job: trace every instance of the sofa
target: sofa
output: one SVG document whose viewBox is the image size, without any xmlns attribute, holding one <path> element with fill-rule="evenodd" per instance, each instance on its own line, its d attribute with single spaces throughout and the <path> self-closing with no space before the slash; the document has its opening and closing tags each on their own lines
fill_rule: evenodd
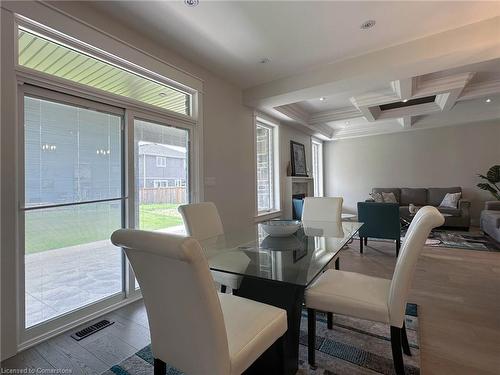
<svg viewBox="0 0 500 375">
<path fill-rule="evenodd" d="M 456 209 L 445 207 L 440 207 L 440 204 L 447 193 L 462 193 L 461 187 L 450 187 L 448 188 L 373 188 L 371 193 L 387 193 L 391 192 L 395 195 L 398 205 L 399 203 L 400 216 L 411 222 L 411 216 L 409 210 L 409 205 L 412 204 L 419 207 L 429 205 L 436 207 L 441 213 L 445 214 L 445 222 L 443 226 L 448 227 L 459 228 L 464 230 L 468 230 L 470 225 L 470 201 L 461 198 Z"/>
<path fill-rule="evenodd" d="M 483 231 L 488 235 L 493 238 L 500 243 L 500 201 L 489 201 L 485 203 L 485 209 L 481 212 L 480 219 L 480 226 Z"/>
</svg>

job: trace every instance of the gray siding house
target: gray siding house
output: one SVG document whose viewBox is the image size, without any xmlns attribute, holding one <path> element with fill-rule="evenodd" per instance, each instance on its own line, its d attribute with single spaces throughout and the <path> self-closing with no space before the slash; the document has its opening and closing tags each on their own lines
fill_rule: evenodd
<svg viewBox="0 0 500 375">
<path fill-rule="evenodd" d="M 177 187 L 186 187 L 187 181 L 187 153 L 184 147 L 153 143 L 145 143 L 140 142 L 138 153 L 139 154 L 137 167 L 139 172 L 137 178 L 137 185 L 140 188 L 154 188 Z"/>
</svg>

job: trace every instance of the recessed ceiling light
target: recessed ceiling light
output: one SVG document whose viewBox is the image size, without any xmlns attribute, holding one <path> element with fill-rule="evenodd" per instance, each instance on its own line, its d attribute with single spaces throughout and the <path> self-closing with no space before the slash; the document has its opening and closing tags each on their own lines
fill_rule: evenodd
<svg viewBox="0 0 500 375">
<path fill-rule="evenodd" d="M 349 125 L 351 123 L 349 121 L 345 121 L 345 125 Z"/>
<path fill-rule="evenodd" d="M 369 29 L 375 26 L 376 22 L 375 20 L 367 20 L 360 25 L 360 29 L 365 30 Z"/>
<path fill-rule="evenodd" d="M 405 103 L 409 100 L 407 99 L 402 100 L 403 103 Z"/>
<path fill-rule="evenodd" d="M 185 5 L 189 6 L 190 7 L 197 7 L 195 6 L 199 5 L 199 0 L 184 0 Z"/>
<path fill-rule="evenodd" d="M 323 101 L 327 98 L 323 97 L 320 97 L 319 100 L 321 101 Z"/>
<path fill-rule="evenodd" d="M 162 92 L 161 91 L 158 95 L 162 97 L 166 97 L 168 95 L 166 93 Z"/>
<path fill-rule="evenodd" d="M 486 103 L 490 103 L 492 101 L 489 97 L 487 100 L 486 98 Z"/>
<path fill-rule="evenodd" d="M 262 58 L 259 62 L 262 64 L 266 64 L 270 62 L 271 60 L 270 58 L 266 57 Z"/>
</svg>

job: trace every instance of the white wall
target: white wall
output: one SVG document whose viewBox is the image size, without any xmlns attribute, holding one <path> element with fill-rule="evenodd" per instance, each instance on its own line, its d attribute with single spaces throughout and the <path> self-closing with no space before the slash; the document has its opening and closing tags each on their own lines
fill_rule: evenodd
<svg viewBox="0 0 500 375">
<path fill-rule="evenodd" d="M 279 145 L 280 149 L 280 168 L 281 198 L 282 200 L 281 205 L 283 208 L 284 190 L 285 182 L 287 174 L 287 168 L 288 164 L 291 160 L 290 141 L 294 141 L 305 145 L 306 161 L 308 175 L 312 177 L 312 159 L 311 136 L 292 126 L 282 124 L 280 127 L 280 141 Z"/>
<path fill-rule="evenodd" d="M 485 200 L 491 200 L 490 196 L 475 186 L 479 181 L 477 174 L 486 172 L 492 165 L 500 164 L 500 119 L 487 122 L 373 136 L 329 142 L 325 142 L 325 174 L 326 196 L 344 196 L 344 211 L 355 213 L 357 202 L 367 199 L 372 187 L 441 187 L 462 186 L 464 198 L 472 201 L 472 214 L 473 224 L 477 224 L 479 215 Z"/>
<path fill-rule="evenodd" d="M 185 59 L 173 52 L 154 43 L 150 40 L 108 17 L 104 17 L 83 3 L 63 2 L 51 3 L 67 14 L 95 27 L 176 67 L 195 76 L 203 81 L 203 163 L 205 176 L 215 178 L 215 185 L 204 186 L 204 199 L 214 201 L 219 209 L 226 230 L 230 231 L 253 223 L 255 211 L 255 188 L 253 111 L 242 104 L 242 90 L 200 66 Z M 1 353 L 2 359 L 15 353 L 16 347 L 16 320 L 17 314 L 15 305 L 17 278 L 15 272 L 17 268 L 15 243 L 2 239 L 1 258 L 2 275 L 1 279 L 2 289 Z M 11 110 L 2 110 L 2 121 L 15 123 L 15 106 L 11 101 L 15 99 L 2 94 L 2 104 Z M 2 187 L 2 214 L 8 205 L 14 207 L 9 210 L 15 212 L 14 193 L 6 190 Z M 15 84 L 12 66 L 2 66 L 2 76 L 9 79 L 2 79 L 2 91 L 7 84 Z M 8 180 L 15 181 L 14 169 L 16 163 L 2 159 L 2 173 L 9 173 Z M 2 222 L 2 233 L 13 233 L 15 229 L 15 219 Z M 4 27 L 13 27 L 11 14 L 2 10 L 2 22 Z M 18 3 L 19 8 L 42 7 L 44 4 Z M 2 132 L 2 136 L 9 135 L 1 141 L 12 144 L 15 135 Z M 36 14 L 38 21 L 43 23 L 46 12 Z M 51 10 L 50 18 L 62 17 L 59 13 Z M 77 21 L 67 18 L 66 23 L 70 25 Z M 10 62 L 14 59 L 1 56 Z M 6 176 L 2 174 L 2 184 Z M 11 23 L 6 24 L 5 19 Z"/>
</svg>

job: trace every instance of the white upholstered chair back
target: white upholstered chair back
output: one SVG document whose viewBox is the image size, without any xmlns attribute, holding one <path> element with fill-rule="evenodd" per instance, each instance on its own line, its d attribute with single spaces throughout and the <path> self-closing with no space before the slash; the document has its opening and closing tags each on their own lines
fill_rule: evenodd
<svg viewBox="0 0 500 375">
<path fill-rule="evenodd" d="M 183 218 L 186 227 L 186 231 L 188 235 L 195 238 L 200 241 L 212 237 L 224 234 L 223 226 L 216 206 L 212 201 L 192 204 L 182 205 L 177 208 Z"/>
<path fill-rule="evenodd" d="M 340 222 L 341 220 L 343 197 L 305 197 L 304 202 L 302 216 L 302 221 L 335 221 Z"/>
<path fill-rule="evenodd" d="M 403 324 L 405 314 L 407 298 L 418 259 L 419 256 L 432 229 L 444 224 L 444 218 L 436 208 L 431 206 L 425 206 L 419 210 L 413 219 L 408 229 L 400 252 L 398 258 L 390 287 L 389 300 L 388 300 L 390 324 L 396 327 L 401 328 Z"/>
<path fill-rule="evenodd" d="M 147 231 L 121 229 L 113 233 L 111 240 L 115 245 L 123 248 L 132 266 L 141 288 L 148 316 L 151 335 L 152 350 L 155 357 L 176 367 L 188 374 L 230 374 L 230 359 L 225 325 L 219 300 L 206 259 L 198 242 L 192 238 Z"/>
</svg>

